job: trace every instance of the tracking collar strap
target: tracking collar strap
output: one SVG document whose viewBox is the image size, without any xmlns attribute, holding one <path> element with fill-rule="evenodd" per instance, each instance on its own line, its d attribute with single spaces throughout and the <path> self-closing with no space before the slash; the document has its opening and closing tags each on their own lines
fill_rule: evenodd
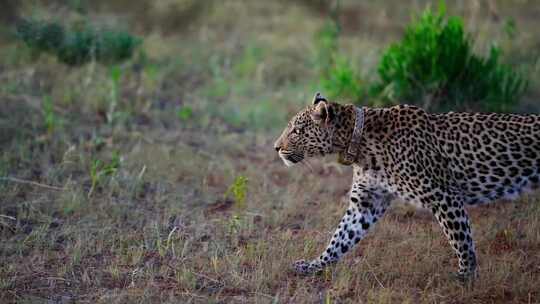
<svg viewBox="0 0 540 304">
<path fill-rule="evenodd" d="M 357 159 L 360 146 L 361 138 L 364 126 L 365 116 L 365 111 L 363 107 L 355 107 L 355 123 L 353 133 L 349 144 L 345 152 L 340 153 L 338 161 L 344 165 L 350 165 L 354 163 Z"/>
</svg>

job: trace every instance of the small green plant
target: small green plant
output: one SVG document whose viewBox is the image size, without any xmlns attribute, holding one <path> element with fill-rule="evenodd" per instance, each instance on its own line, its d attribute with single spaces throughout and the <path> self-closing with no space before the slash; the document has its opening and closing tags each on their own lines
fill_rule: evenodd
<svg viewBox="0 0 540 304">
<path fill-rule="evenodd" d="M 186 121 L 193 117 L 193 110 L 191 107 L 187 106 L 181 106 L 177 112 L 178 118 L 182 121 Z"/>
<path fill-rule="evenodd" d="M 234 198 L 235 202 L 235 207 L 240 210 L 244 210 L 246 208 L 245 201 L 247 193 L 247 186 L 248 180 L 246 177 L 242 176 L 237 176 L 234 181 L 233 183 L 228 189 L 225 194 L 225 196 L 231 196 Z"/>
<path fill-rule="evenodd" d="M 88 193 L 88 197 L 91 197 L 95 190 L 97 186 L 103 182 L 103 177 L 111 176 L 115 174 L 120 166 L 120 162 L 121 162 L 119 154 L 116 152 L 114 152 L 110 161 L 106 163 L 98 159 L 93 160 L 90 167 L 89 174 L 90 172 L 91 185 L 90 189 Z"/>
<path fill-rule="evenodd" d="M 116 114 L 116 108 L 118 104 L 119 100 L 119 94 L 120 80 L 122 76 L 122 70 L 118 66 L 114 66 L 110 68 L 109 74 L 111 87 L 110 94 L 109 108 L 107 112 L 107 119 L 108 123 L 112 123 L 114 121 Z"/>
<path fill-rule="evenodd" d="M 225 225 L 229 235 L 238 235 L 243 228 L 245 227 L 247 222 L 245 218 L 242 213 L 246 208 L 246 203 L 247 187 L 248 179 L 243 176 L 237 176 L 232 184 L 228 189 L 225 194 L 226 197 L 234 197 L 234 207 L 237 211 L 226 221 Z M 235 238 L 235 243 L 239 239 Z"/>
<path fill-rule="evenodd" d="M 69 65 L 80 65 L 88 62 L 94 60 L 105 63 L 110 63 L 119 62 L 128 59 L 133 55 L 134 51 L 141 43 L 141 39 L 133 36 L 127 32 L 117 31 L 106 29 L 98 29 L 88 24 L 69 30 L 57 22 L 49 22 L 30 20 L 23 20 L 17 26 L 16 31 L 17 37 L 21 40 L 29 47 L 37 53 L 44 52 L 53 54 L 62 62 Z"/>
<path fill-rule="evenodd" d="M 59 123 L 58 124 L 58 119 L 54 111 L 54 105 L 51 97 L 47 95 L 46 94 L 43 98 L 43 108 L 45 125 L 47 130 L 48 134 L 52 134 L 55 130 Z"/>
<path fill-rule="evenodd" d="M 404 102 L 419 104 L 428 109 L 443 110 L 454 108 L 496 111 L 507 111 L 519 100 L 527 86 L 527 81 L 510 67 L 500 62 L 501 50 L 493 45 L 486 59 L 473 53 L 473 41 L 465 32 L 462 18 L 456 17 L 447 17 L 445 7 L 442 2 L 437 13 L 427 9 L 407 27 L 403 39 L 399 42 L 391 45 L 384 53 L 378 67 L 380 81 L 373 86 L 371 93 L 378 96 L 391 103 Z"/>
</svg>

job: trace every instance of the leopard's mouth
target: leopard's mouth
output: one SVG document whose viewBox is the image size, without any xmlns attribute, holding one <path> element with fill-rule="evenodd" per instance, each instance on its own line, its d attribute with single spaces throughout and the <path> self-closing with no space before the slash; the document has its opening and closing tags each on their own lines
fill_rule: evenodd
<svg viewBox="0 0 540 304">
<path fill-rule="evenodd" d="M 292 151 L 280 150 L 278 153 L 281 159 L 282 159 L 286 166 L 292 166 L 300 162 L 304 159 L 303 155 Z"/>
</svg>

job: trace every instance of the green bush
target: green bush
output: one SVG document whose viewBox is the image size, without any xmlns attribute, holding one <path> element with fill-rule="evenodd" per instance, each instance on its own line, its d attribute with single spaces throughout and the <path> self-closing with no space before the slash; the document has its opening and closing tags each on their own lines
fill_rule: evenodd
<svg viewBox="0 0 540 304">
<path fill-rule="evenodd" d="M 391 103 L 406 102 L 420 105 L 431 110 L 469 109 L 496 111 L 507 111 L 519 100 L 527 86 L 527 82 L 522 76 L 500 61 L 500 49 L 492 46 L 487 58 L 474 54 L 472 39 L 465 33 L 462 19 L 457 17 L 446 18 L 445 5 L 441 5 L 437 13 L 433 13 L 430 9 L 425 10 L 419 19 L 415 19 L 406 29 L 403 39 L 398 43 L 392 44 L 384 53 L 378 67 L 380 81 L 373 86 L 371 93 L 380 96 Z"/>
<path fill-rule="evenodd" d="M 66 30 L 61 24 L 54 22 L 46 22 L 27 20 L 23 20 L 17 27 L 17 37 L 20 39 L 33 50 L 37 52 L 46 52 L 55 55 L 60 61 L 69 65 L 80 65 L 88 62 L 94 60 L 104 63 L 113 63 L 122 61 L 128 59 L 132 56 L 135 49 L 142 41 L 138 38 L 133 36 L 129 33 L 109 30 L 98 30 L 88 24 L 78 29 L 70 30 Z"/>
</svg>

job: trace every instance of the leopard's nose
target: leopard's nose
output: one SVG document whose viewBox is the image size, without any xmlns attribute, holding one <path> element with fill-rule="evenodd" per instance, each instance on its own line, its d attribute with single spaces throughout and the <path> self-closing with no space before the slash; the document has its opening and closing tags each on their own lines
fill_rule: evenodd
<svg viewBox="0 0 540 304">
<path fill-rule="evenodd" d="M 278 151 L 282 148 L 281 147 L 279 140 L 274 143 L 274 149 L 277 151 L 275 152 L 280 152 Z"/>
</svg>

